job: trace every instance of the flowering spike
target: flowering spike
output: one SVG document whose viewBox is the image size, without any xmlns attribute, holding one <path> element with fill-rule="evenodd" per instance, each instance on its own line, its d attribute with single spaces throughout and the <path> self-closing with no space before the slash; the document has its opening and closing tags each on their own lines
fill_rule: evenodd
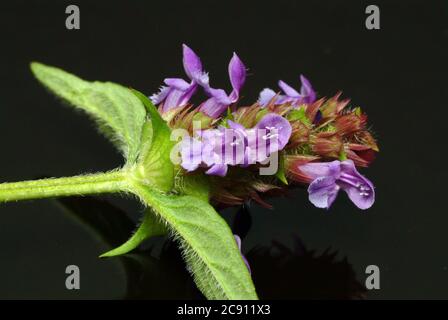
<svg viewBox="0 0 448 320">
<path fill-rule="evenodd" d="M 235 52 L 227 66 L 232 90 L 230 94 L 222 89 L 211 87 L 199 58 L 191 48 L 183 44 L 183 60 L 185 72 L 192 82 L 168 77 L 164 82 L 165 86 L 158 95 L 153 96 L 154 103 L 158 104 L 160 111 L 171 127 L 187 129 L 189 135 L 180 143 L 181 166 L 186 172 L 209 175 L 213 182 L 214 187 L 210 195 L 212 200 L 221 205 L 235 205 L 251 199 L 266 207 L 271 206 L 262 199 L 261 194 L 276 194 L 295 184 L 308 184 L 310 201 L 319 207 L 330 207 L 341 189 L 348 193 L 351 200 L 361 209 L 369 208 L 374 200 L 374 193 L 372 184 L 357 172 L 355 166 L 366 167 L 374 160 L 378 147 L 367 126 L 367 115 L 359 108 L 348 109 L 349 99 L 341 99 L 341 92 L 330 98 L 316 99 L 316 92 L 307 78 L 300 74 L 301 88 L 297 90 L 282 80 L 278 82 L 280 94 L 268 88 L 261 91 L 257 102 L 249 106 L 235 107 L 246 79 L 246 68 Z M 263 167 L 268 167 L 272 156 L 280 157 L 281 175 L 277 166 L 267 178 L 260 174 Z M 188 104 L 189 100 L 199 87 L 209 96 L 197 107 Z M 257 168 L 261 171 L 259 176 L 253 174 Z M 362 184 L 363 190 L 357 189 L 356 183 Z M 317 168 L 317 174 L 313 174 L 311 168 Z M 194 122 L 200 121 L 199 128 Z"/>
</svg>

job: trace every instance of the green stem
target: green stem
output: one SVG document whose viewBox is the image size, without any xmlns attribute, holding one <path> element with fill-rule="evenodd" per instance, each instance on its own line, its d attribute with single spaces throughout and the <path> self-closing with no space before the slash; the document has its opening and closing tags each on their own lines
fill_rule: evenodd
<svg viewBox="0 0 448 320">
<path fill-rule="evenodd" d="M 70 177 L 44 179 L 28 181 L 8 183 L 0 183 L 0 202 L 4 202 L 22 200 L 54 197 L 91 194 L 110 193 L 125 191 L 127 188 L 126 177 L 126 173 L 122 171 L 113 171 L 105 173 L 90 174 Z"/>
</svg>

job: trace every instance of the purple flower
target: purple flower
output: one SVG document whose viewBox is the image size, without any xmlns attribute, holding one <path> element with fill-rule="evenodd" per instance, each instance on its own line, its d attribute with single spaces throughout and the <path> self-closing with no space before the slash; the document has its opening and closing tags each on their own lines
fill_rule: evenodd
<svg viewBox="0 0 448 320">
<path fill-rule="evenodd" d="M 357 171 L 352 160 L 337 161 L 318 163 L 308 163 L 299 167 L 301 171 L 313 180 L 309 186 L 308 191 L 309 195 L 309 199 L 316 207 L 323 208 L 329 208 L 335 200 L 340 189 L 344 190 L 353 203 L 360 209 L 368 209 L 373 205 L 375 198 L 374 185 Z"/>
<path fill-rule="evenodd" d="M 239 249 L 243 260 L 246 265 L 247 269 L 248 269 L 249 273 L 251 273 L 251 269 L 249 264 L 247 260 L 243 254 L 241 250 L 241 238 L 239 236 L 235 234 L 234 237 L 236 241 L 238 248 Z"/>
<path fill-rule="evenodd" d="M 161 87 L 159 92 L 150 97 L 151 101 L 156 105 L 161 105 L 161 113 L 166 113 L 178 107 L 185 106 L 197 89 L 198 85 L 208 85 L 208 75 L 203 72 L 202 65 L 200 58 L 196 55 L 194 51 L 184 44 L 183 47 L 183 64 L 185 72 L 192 82 L 189 83 L 181 78 L 167 78 L 163 81 L 165 85 Z"/>
<path fill-rule="evenodd" d="M 202 162 L 202 157 L 204 145 L 203 142 L 195 137 L 195 138 L 189 136 L 185 136 L 182 140 L 180 145 L 181 149 L 181 164 L 184 169 L 188 171 L 193 171 L 197 169 Z"/>
<path fill-rule="evenodd" d="M 182 167 L 188 171 L 194 171 L 201 165 L 206 166 L 208 169 L 205 174 L 223 176 L 227 174 L 228 166 L 235 166 L 240 165 L 244 167 L 257 162 L 263 162 L 270 154 L 283 149 L 288 142 L 291 135 L 292 130 L 291 126 L 287 120 L 279 115 L 274 113 L 268 113 L 257 124 L 254 128 L 248 129 L 241 125 L 232 121 L 228 120 L 229 128 L 221 127 L 217 129 L 210 129 L 196 132 L 197 136 L 193 138 L 188 136 L 183 139 L 181 143 L 181 147 Z"/>
<path fill-rule="evenodd" d="M 209 86 L 208 81 L 202 82 L 202 85 L 210 98 L 200 105 L 199 111 L 212 118 L 219 118 L 224 111 L 232 104 L 236 102 L 239 98 L 239 93 L 245 81 L 246 75 L 246 69 L 244 65 L 237 55 L 234 53 L 228 67 L 230 81 L 233 89 L 229 96 L 223 89 L 214 89 Z"/>
<path fill-rule="evenodd" d="M 302 104 L 308 104 L 313 103 L 316 99 L 316 94 L 312 87 L 310 82 L 302 75 L 300 75 L 300 79 L 302 84 L 300 91 L 300 93 L 280 79 L 278 83 L 279 87 L 283 90 L 284 95 L 278 95 L 276 98 L 276 93 L 271 89 L 267 88 L 261 91 L 258 102 L 262 106 L 266 106 L 271 100 L 275 98 L 274 104 L 277 105 L 286 103 L 290 103 L 295 106 L 298 106 Z"/>
<path fill-rule="evenodd" d="M 200 131 L 196 132 L 197 137 L 193 138 L 188 136 L 183 139 L 181 143 L 181 147 L 182 167 L 188 171 L 194 171 L 202 164 L 209 168 L 205 173 L 210 175 L 225 176 L 229 165 L 235 166 L 243 163 L 244 159 L 245 142 L 243 133 L 237 130 L 221 128 Z"/>
<path fill-rule="evenodd" d="M 266 135 L 262 136 L 262 139 L 271 143 L 275 143 L 275 150 L 271 149 L 271 152 L 275 152 L 281 150 L 285 147 L 288 142 L 292 132 L 292 128 L 288 120 L 277 114 L 273 113 L 268 113 L 256 124 L 255 129 L 264 129 L 267 131 Z"/>
<path fill-rule="evenodd" d="M 235 166 L 243 163 L 244 159 L 245 145 L 245 139 L 243 131 L 238 130 L 228 129 L 221 127 L 217 130 L 205 130 L 202 136 L 206 138 L 205 146 L 203 155 L 203 159 L 206 165 L 210 167 L 205 173 L 211 175 L 225 176 L 228 169 L 228 165 Z"/>
<path fill-rule="evenodd" d="M 288 120 L 277 114 L 273 113 L 268 113 L 257 123 L 253 129 L 248 130 L 247 137 L 248 135 L 247 141 L 246 156 L 249 162 L 247 163 L 262 162 L 268 158 L 271 154 L 281 150 L 285 147 L 289 140 L 292 132 L 292 128 Z"/>
</svg>

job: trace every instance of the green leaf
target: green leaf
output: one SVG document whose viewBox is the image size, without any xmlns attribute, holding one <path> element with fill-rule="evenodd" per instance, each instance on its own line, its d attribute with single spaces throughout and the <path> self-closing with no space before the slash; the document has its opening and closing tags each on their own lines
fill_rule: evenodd
<svg viewBox="0 0 448 320">
<path fill-rule="evenodd" d="M 195 174 L 181 175 L 177 175 L 176 182 L 175 190 L 182 195 L 188 195 L 196 197 L 208 202 L 209 198 L 210 189 L 210 185 L 209 176 L 205 175 L 202 173 L 197 173 Z"/>
<path fill-rule="evenodd" d="M 155 186 L 162 191 L 168 191 L 172 189 L 174 184 L 174 179 L 175 167 L 170 158 L 170 154 L 175 142 L 171 140 L 171 130 L 162 118 L 156 108 L 148 98 L 143 94 L 135 90 L 132 90 L 135 96 L 143 103 L 147 110 L 150 118 L 145 124 L 142 133 L 142 145 L 140 154 L 138 160 L 138 177 L 143 183 Z"/>
<path fill-rule="evenodd" d="M 185 259 L 198 287 L 208 299 L 258 299 L 248 270 L 243 260 L 233 235 L 228 225 L 209 203 L 194 196 L 167 195 L 149 190 L 150 189 L 135 182 L 131 189 L 168 224 L 179 241 L 184 252 Z"/>
<path fill-rule="evenodd" d="M 111 257 L 120 255 L 125 254 L 134 249 L 139 245 L 145 240 L 151 237 L 166 234 L 167 230 L 157 219 L 153 212 L 149 208 L 145 212 L 144 217 L 142 222 L 136 231 L 129 240 L 120 246 L 114 249 L 100 255 L 100 257 Z"/>
<path fill-rule="evenodd" d="M 120 85 L 109 82 L 104 83 L 100 82 L 91 82 L 85 81 L 75 76 L 60 69 L 33 62 L 31 65 L 31 69 L 37 79 L 59 97 L 76 107 L 83 110 L 93 117 L 98 123 L 101 132 L 106 135 L 123 154 L 129 165 L 136 161 L 138 155 L 141 142 L 142 129 L 146 116 L 146 111 L 141 101 L 128 89 Z"/>
</svg>

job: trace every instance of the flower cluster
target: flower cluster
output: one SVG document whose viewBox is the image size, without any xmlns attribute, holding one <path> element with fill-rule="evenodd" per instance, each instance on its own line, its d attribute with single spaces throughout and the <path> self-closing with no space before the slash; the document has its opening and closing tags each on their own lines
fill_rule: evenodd
<svg viewBox="0 0 448 320">
<path fill-rule="evenodd" d="M 256 103 L 249 106 L 235 107 L 246 78 L 246 67 L 234 52 L 228 67 L 232 90 L 229 95 L 222 89 L 212 88 L 208 74 L 203 69 L 201 60 L 190 48 L 183 45 L 183 65 L 190 82 L 177 78 L 167 78 L 158 93 L 150 97 L 153 103 L 157 105 L 162 116 L 173 129 L 182 128 L 189 132 L 180 143 L 181 166 L 185 174 L 208 174 L 212 180 L 212 199 L 220 204 L 233 205 L 252 199 L 266 206 L 259 194 L 273 194 L 281 192 L 288 186 L 308 184 L 309 199 L 316 207 L 329 208 L 340 190 L 344 190 L 355 205 L 362 209 L 368 209 L 373 203 L 376 196 L 371 182 L 357 171 L 356 167 L 367 167 L 373 160 L 378 149 L 376 142 L 367 127 L 367 115 L 358 107 L 349 107 L 349 100 L 340 99 L 340 93 L 331 98 L 319 98 L 308 80 L 302 74 L 300 92 L 281 80 L 278 84 L 282 92 L 277 92 L 267 88 L 262 90 Z M 276 156 L 279 162 L 275 175 L 266 176 L 257 174 L 257 170 L 265 166 L 272 156 Z M 190 99 L 200 89 L 209 97 L 197 107 L 190 104 Z"/>
<path fill-rule="evenodd" d="M 209 97 L 206 101 L 201 104 L 198 110 L 204 114 L 214 119 L 219 118 L 224 111 L 232 104 L 238 101 L 239 97 L 239 93 L 245 81 L 246 75 L 246 68 L 235 52 L 229 64 L 229 74 L 230 80 L 233 90 L 229 95 L 222 89 L 217 89 L 210 86 L 208 74 L 203 71 L 201 60 L 188 46 L 183 45 L 183 61 L 184 69 L 191 82 L 178 78 L 167 78 L 163 81 L 165 85 L 161 87 L 159 92 L 150 97 L 153 103 L 160 106 L 160 111 L 166 118 L 175 111 L 185 106 L 200 86 Z"/>
<path fill-rule="evenodd" d="M 281 116 L 274 113 L 268 113 L 252 128 L 248 129 L 237 123 L 227 119 L 228 128 L 220 126 L 216 129 L 207 129 L 196 132 L 196 137 L 187 137 L 183 139 L 181 143 L 182 167 L 188 171 L 195 171 L 201 164 L 209 169 L 204 173 L 211 175 L 225 176 L 228 170 L 228 166 L 234 166 L 238 165 L 245 167 L 253 164 L 266 162 L 270 155 L 282 150 L 288 142 L 292 132 L 292 128 L 289 122 Z"/>
</svg>

